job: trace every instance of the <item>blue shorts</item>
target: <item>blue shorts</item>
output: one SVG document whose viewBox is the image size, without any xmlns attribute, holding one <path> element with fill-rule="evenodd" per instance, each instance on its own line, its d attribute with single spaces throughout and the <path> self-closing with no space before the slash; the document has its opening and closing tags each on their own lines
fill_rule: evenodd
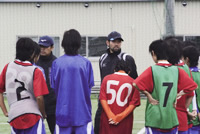
<svg viewBox="0 0 200 134">
<path fill-rule="evenodd" d="M 192 126 L 194 127 L 190 128 L 188 134 L 200 134 L 200 125 L 196 125 L 198 126 Z"/>
<path fill-rule="evenodd" d="M 94 134 L 93 125 L 92 127 L 92 122 L 89 122 L 88 124 L 81 126 L 66 127 L 59 127 L 56 123 L 56 125 L 55 129 L 54 134 L 73 134 L 71 133 L 76 134 Z"/>
<path fill-rule="evenodd" d="M 148 127 L 144 128 L 146 129 L 145 134 L 178 134 L 178 128 L 176 128 L 172 130 L 169 132 L 162 132 L 154 128 Z"/>
<path fill-rule="evenodd" d="M 12 127 L 11 128 L 11 134 L 46 134 L 45 127 L 44 123 L 43 122 L 41 118 L 33 127 L 26 129 L 16 129 Z"/>
<path fill-rule="evenodd" d="M 178 134 L 189 134 L 189 130 L 185 131 L 178 131 Z"/>
</svg>

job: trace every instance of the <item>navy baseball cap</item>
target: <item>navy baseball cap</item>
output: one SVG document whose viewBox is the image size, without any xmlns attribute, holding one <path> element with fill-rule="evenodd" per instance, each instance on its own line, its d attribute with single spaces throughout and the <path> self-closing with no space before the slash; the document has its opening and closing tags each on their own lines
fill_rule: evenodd
<svg viewBox="0 0 200 134">
<path fill-rule="evenodd" d="M 51 37 L 47 36 L 44 36 L 40 37 L 38 44 L 42 46 L 48 47 L 52 45 L 54 45 L 53 39 Z"/>
<path fill-rule="evenodd" d="M 107 38 L 108 41 L 113 41 L 117 39 L 121 39 L 121 41 L 124 41 L 121 36 L 121 34 L 115 31 L 114 31 L 110 33 Z"/>
</svg>

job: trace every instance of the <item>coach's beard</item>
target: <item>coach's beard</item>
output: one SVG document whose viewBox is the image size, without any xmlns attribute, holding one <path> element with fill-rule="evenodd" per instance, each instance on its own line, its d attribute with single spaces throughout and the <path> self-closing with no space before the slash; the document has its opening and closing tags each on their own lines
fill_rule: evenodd
<svg viewBox="0 0 200 134">
<path fill-rule="evenodd" d="M 117 49 L 114 49 L 112 50 L 114 54 L 119 54 L 121 52 L 121 48 Z"/>
</svg>

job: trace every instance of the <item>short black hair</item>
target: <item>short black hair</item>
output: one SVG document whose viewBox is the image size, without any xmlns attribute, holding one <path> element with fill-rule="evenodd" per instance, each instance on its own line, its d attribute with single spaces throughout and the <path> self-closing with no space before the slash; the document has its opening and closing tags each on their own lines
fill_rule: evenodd
<svg viewBox="0 0 200 134">
<path fill-rule="evenodd" d="M 78 49 L 80 48 L 81 44 L 81 37 L 80 33 L 76 30 L 75 29 L 71 29 L 71 30 L 65 32 L 63 37 L 62 44 L 63 49 L 64 47 L 65 54 L 72 55 L 77 55 L 78 53 Z"/>
<path fill-rule="evenodd" d="M 168 53 L 167 51 L 168 55 L 168 61 L 172 64 L 178 64 L 183 55 L 183 42 L 182 42 L 174 37 L 169 37 L 164 40 L 167 44 L 168 46 Z"/>
<path fill-rule="evenodd" d="M 21 38 L 17 41 L 16 46 L 16 59 L 18 59 L 22 61 L 27 61 L 25 60 L 30 61 L 31 61 L 31 58 L 33 54 L 35 49 L 33 40 L 29 38 L 23 37 L 25 38 Z"/>
<path fill-rule="evenodd" d="M 193 46 L 196 47 L 197 45 L 195 42 L 191 41 L 184 41 L 183 43 L 183 47 Z"/>
<path fill-rule="evenodd" d="M 38 43 L 34 42 L 35 49 L 34 52 L 34 58 L 37 56 L 39 56 L 41 51 L 40 46 L 39 47 Z"/>
<path fill-rule="evenodd" d="M 192 46 L 188 46 L 183 49 L 183 55 L 185 60 L 188 56 L 189 60 L 189 63 L 190 67 L 196 67 L 198 64 L 199 57 L 199 53 L 196 47 Z"/>
<path fill-rule="evenodd" d="M 157 60 L 167 60 L 168 57 L 167 56 L 166 52 L 167 48 L 167 44 L 162 40 L 156 40 L 152 42 L 149 47 L 149 53 L 150 51 L 151 55 L 153 50 L 156 56 L 157 56 Z"/>
<path fill-rule="evenodd" d="M 128 74 L 131 70 L 130 67 L 129 67 L 127 62 L 123 60 L 118 60 L 114 70 L 116 71 L 114 72 L 120 71 L 118 70 L 123 70 L 124 71 Z"/>
</svg>

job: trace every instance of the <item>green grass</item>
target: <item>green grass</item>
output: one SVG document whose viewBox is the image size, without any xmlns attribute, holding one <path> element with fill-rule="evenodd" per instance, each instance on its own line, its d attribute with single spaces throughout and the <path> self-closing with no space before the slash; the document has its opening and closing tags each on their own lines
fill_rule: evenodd
<svg viewBox="0 0 200 134">
<path fill-rule="evenodd" d="M 141 105 L 134 110 L 134 122 L 132 134 L 137 134 L 137 132 L 138 132 L 144 127 L 145 119 L 145 111 L 146 103 L 146 99 L 141 99 Z"/>
<path fill-rule="evenodd" d="M 134 112 L 134 122 L 132 134 L 137 134 L 137 132 L 139 132 L 144 126 L 144 119 L 145 107 L 146 101 L 145 99 L 141 99 L 141 103 L 140 107 L 137 107 Z M 8 134 L 12 131 L 10 131 L 10 125 L 6 122 L 8 121 L 7 117 L 4 116 L 1 110 L 0 111 L 0 134 Z M 92 114 L 93 124 L 94 122 L 94 118 L 97 107 L 98 101 L 97 103 L 97 99 L 98 95 L 93 95 L 91 96 L 92 104 Z M 45 125 L 47 134 L 50 134 L 50 132 L 48 128 L 48 126 L 46 122 L 46 120 L 44 121 Z M 5 98 L 5 102 L 7 105 L 7 102 Z"/>
</svg>

